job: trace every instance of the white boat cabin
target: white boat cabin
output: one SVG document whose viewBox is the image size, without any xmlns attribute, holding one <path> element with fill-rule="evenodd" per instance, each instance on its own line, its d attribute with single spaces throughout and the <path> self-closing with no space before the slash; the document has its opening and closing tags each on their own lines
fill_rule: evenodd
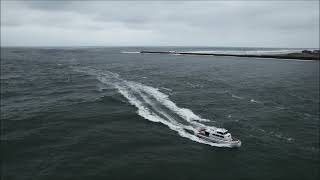
<svg viewBox="0 0 320 180">
<path fill-rule="evenodd" d="M 208 129 L 202 128 L 201 130 L 200 128 L 199 134 L 203 136 L 205 136 L 211 138 L 216 138 L 224 140 L 232 140 L 231 134 L 225 129 L 224 128 Z"/>
</svg>

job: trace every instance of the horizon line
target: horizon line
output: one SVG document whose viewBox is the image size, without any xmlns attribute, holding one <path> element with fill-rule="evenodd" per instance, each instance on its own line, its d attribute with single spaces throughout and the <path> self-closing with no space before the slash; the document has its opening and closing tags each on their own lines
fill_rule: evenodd
<svg viewBox="0 0 320 180">
<path fill-rule="evenodd" d="M 109 48 L 116 47 L 138 47 L 136 48 L 143 47 L 184 47 L 189 48 L 187 47 L 198 48 L 272 48 L 281 49 L 279 48 L 288 49 L 319 49 L 320 47 L 276 47 L 265 46 L 267 47 L 257 46 L 200 46 L 180 45 L 161 45 L 155 46 L 151 45 L 135 45 L 137 46 L 129 45 L 125 46 L 125 45 L 82 45 L 65 45 L 67 46 L 59 45 L 50 45 L 52 46 L 46 45 L 35 46 L 23 45 L 0 45 L 1 48 L 72 48 L 76 47 L 81 48 L 92 48 L 107 47 L 105 48 L 111 47 Z"/>
</svg>

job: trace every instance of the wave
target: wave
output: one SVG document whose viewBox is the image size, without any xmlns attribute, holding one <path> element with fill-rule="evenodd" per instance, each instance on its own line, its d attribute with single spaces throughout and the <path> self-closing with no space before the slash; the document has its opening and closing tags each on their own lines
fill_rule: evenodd
<svg viewBox="0 0 320 180">
<path fill-rule="evenodd" d="M 231 93 L 231 95 L 233 98 L 240 99 L 245 99 L 243 97 L 235 95 Z"/>
<path fill-rule="evenodd" d="M 174 91 L 172 89 L 164 87 L 161 87 L 159 88 L 170 92 Z"/>
<path fill-rule="evenodd" d="M 84 67 L 86 68 L 75 68 L 76 71 L 85 73 L 91 75 L 96 76 L 99 81 L 104 84 L 113 88 L 117 89 L 117 91 L 127 99 L 129 103 L 137 108 L 137 114 L 146 119 L 150 121 L 164 124 L 172 130 L 176 131 L 181 137 L 187 138 L 193 141 L 204 144 L 217 147 L 230 147 L 230 145 L 226 144 L 215 143 L 199 138 L 190 132 L 195 132 L 200 127 L 209 127 L 201 122 L 207 122 L 211 120 L 202 118 L 191 111 L 190 109 L 178 107 L 174 102 L 169 99 L 168 95 L 161 92 L 156 88 L 142 84 L 137 82 L 125 80 L 121 78 L 118 74 L 108 71 L 103 71 L 91 68 Z M 209 128 L 217 128 L 211 126 Z"/>
<path fill-rule="evenodd" d="M 291 137 L 286 136 L 279 132 L 269 131 L 265 130 L 261 128 L 257 128 L 256 130 L 260 131 L 260 132 L 272 137 L 275 137 L 282 140 L 287 140 L 285 141 L 291 142 L 295 141 L 295 139 Z"/>
<path fill-rule="evenodd" d="M 251 99 L 250 102 L 252 103 L 256 103 L 260 104 L 263 103 L 254 99 Z"/>
</svg>

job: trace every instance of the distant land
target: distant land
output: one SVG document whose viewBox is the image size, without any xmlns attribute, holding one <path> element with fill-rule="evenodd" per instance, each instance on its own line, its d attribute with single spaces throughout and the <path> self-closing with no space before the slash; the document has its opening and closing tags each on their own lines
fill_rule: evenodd
<svg viewBox="0 0 320 180">
<path fill-rule="evenodd" d="M 300 52 L 289 53 L 283 54 L 271 54 L 273 55 L 267 54 L 238 54 L 218 53 L 212 53 L 192 52 L 186 52 L 166 51 L 140 51 L 140 53 L 147 54 L 147 53 L 164 54 L 186 55 L 195 55 L 214 56 L 225 56 L 244 57 L 248 57 L 263 58 L 267 58 L 286 59 L 291 59 L 310 60 L 320 60 L 320 50 L 312 50 L 314 51 L 307 50 L 303 50 Z"/>
</svg>

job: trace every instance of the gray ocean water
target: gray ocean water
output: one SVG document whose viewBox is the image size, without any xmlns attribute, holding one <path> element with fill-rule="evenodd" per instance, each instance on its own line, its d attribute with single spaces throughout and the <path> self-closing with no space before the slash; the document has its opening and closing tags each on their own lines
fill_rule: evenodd
<svg viewBox="0 0 320 180">
<path fill-rule="evenodd" d="M 106 48 L 1 48 L 1 141 L 2 179 L 176 179 L 319 179 L 319 61 L 309 61 L 207 56 L 181 56 L 165 54 L 141 54 L 133 52 L 141 50 L 178 50 L 191 51 L 212 50 L 212 48 L 154 47 L 155 48 L 128 47 Z M 229 130 L 233 136 L 241 140 L 243 145 L 239 148 L 229 148 L 201 141 L 182 129 L 193 128 L 198 122 L 206 126 L 222 127 Z M 240 48 L 228 48 L 237 51 L 245 50 Z M 267 50 L 258 48 L 248 50 Z"/>
</svg>

